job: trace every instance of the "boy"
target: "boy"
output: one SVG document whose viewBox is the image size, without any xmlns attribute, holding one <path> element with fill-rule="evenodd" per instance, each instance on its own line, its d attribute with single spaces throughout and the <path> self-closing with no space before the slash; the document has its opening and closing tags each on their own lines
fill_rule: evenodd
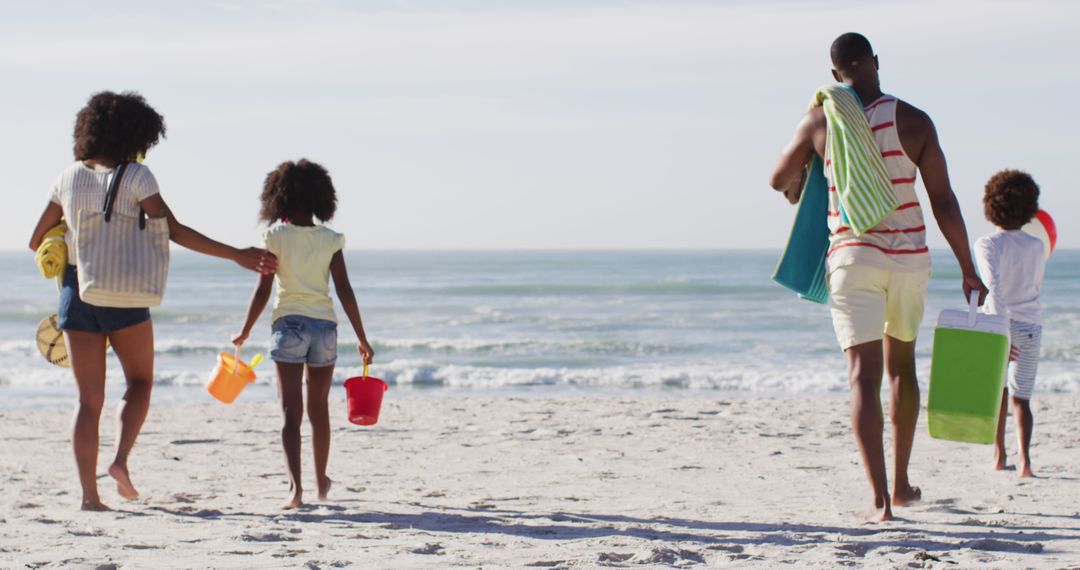
<svg viewBox="0 0 1080 570">
<path fill-rule="evenodd" d="M 1021 231 L 1022 227 L 1032 219 L 1038 210 L 1039 187 L 1028 173 L 1016 170 L 1004 170 L 995 174 L 986 184 L 983 202 L 986 218 L 1000 230 L 981 238 L 974 244 L 979 273 L 990 291 L 982 312 L 1009 316 L 1010 324 L 1011 353 L 1007 387 L 1003 394 L 996 439 L 995 468 L 1003 471 L 1007 465 L 1004 438 L 1007 400 L 1011 403 L 1017 422 L 1017 433 L 1021 459 L 1020 477 L 1033 477 L 1029 452 L 1033 426 L 1033 417 L 1030 404 L 1038 363 L 1041 341 L 1041 313 L 1040 292 L 1044 274 L 1046 257 L 1042 240 Z"/>
</svg>

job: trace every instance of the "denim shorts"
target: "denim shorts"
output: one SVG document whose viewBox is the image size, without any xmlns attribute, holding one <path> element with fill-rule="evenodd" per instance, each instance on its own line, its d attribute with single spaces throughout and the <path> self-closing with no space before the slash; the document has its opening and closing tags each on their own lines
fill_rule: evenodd
<svg viewBox="0 0 1080 570">
<path fill-rule="evenodd" d="M 65 272 L 60 295 L 58 313 L 58 327 L 63 330 L 94 333 L 110 333 L 151 320 L 149 308 L 122 308 L 100 307 L 84 303 L 80 297 L 77 270 L 75 266 L 69 264 Z"/>
<path fill-rule="evenodd" d="M 303 364 L 313 367 L 331 366 L 335 364 L 337 356 L 337 324 L 332 321 L 297 315 L 286 315 L 273 321 L 270 357 L 277 362 Z"/>
</svg>

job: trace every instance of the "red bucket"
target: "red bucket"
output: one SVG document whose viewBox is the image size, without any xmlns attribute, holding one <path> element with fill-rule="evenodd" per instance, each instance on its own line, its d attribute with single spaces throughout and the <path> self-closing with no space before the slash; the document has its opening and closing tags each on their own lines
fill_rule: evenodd
<svg viewBox="0 0 1080 570">
<path fill-rule="evenodd" d="M 369 365 L 365 363 L 363 376 L 350 378 L 344 384 L 347 393 L 348 415 L 349 421 L 358 425 L 373 425 L 377 423 L 384 393 L 388 388 L 388 384 L 382 380 L 368 376 L 368 369 Z"/>
</svg>

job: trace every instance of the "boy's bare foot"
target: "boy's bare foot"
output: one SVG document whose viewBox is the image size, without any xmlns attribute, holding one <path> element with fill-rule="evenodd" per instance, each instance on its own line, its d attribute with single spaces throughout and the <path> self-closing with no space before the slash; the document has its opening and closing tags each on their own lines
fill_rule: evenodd
<svg viewBox="0 0 1080 570">
<path fill-rule="evenodd" d="M 994 469 L 998 471 L 1005 470 L 1007 466 L 1006 455 L 999 451 L 995 451 L 995 458 Z"/>
<path fill-rule="evenodd" d="M 291 500 L 281 506 L 282 510 L 290 510 L 295 509 L 302 506 L 302 495 L 297 494 L 292 497 Z"/>
<path fill-rule="evenodd" d="M 330 489 L 332 485 L 332 480 L 328 477 L 324 477 L 318 484 L 318 500 L 326 500 Z"/>
<path fill-rule="evenodd" d="M 110 511 L 111 509 L 100 501 L 100 499 L 83 499 L 81 506 L 81 510 L 86 511 Z"/>
<path fill-rule="evenodd" d="M 117 483 L 117 492 L 124 498 L 130 500 L 136 500 L 140 495 L 131 482 L 127 468 L 125 466 L 114 463 L 108 469 L 108 473 Z"/>
<path fill-rule="evenodd" d="M 1030 464 L 1022 464 L 1019 476 L 1023 478 L 1033 478 L 1035 477 L 1031 468 Z"/>
<path fill-rule="evenodd" d="M 894 495 L 892 499 L 892 506 L 905 506 L 921 501 L 921 489 L 918 487 L 909 485 L 904 489 L 894 489 Z"/>
</svg>

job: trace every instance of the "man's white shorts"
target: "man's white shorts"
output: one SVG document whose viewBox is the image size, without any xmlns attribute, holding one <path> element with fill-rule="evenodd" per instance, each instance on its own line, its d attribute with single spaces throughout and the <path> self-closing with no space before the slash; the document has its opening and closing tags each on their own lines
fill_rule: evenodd
<svg viewBox="0 0 1080 570">
<path fill-rule="evenodd" d="M 864 265 L 848 265 L 834 269 L 828 276 L 831 312 L 837 340 L 843 350 L 864 343 L 882 339 L 885 334 L 904 342 L 914 341 L 922 321 L 931 271 L 897 272 Z"/>
</svg>

